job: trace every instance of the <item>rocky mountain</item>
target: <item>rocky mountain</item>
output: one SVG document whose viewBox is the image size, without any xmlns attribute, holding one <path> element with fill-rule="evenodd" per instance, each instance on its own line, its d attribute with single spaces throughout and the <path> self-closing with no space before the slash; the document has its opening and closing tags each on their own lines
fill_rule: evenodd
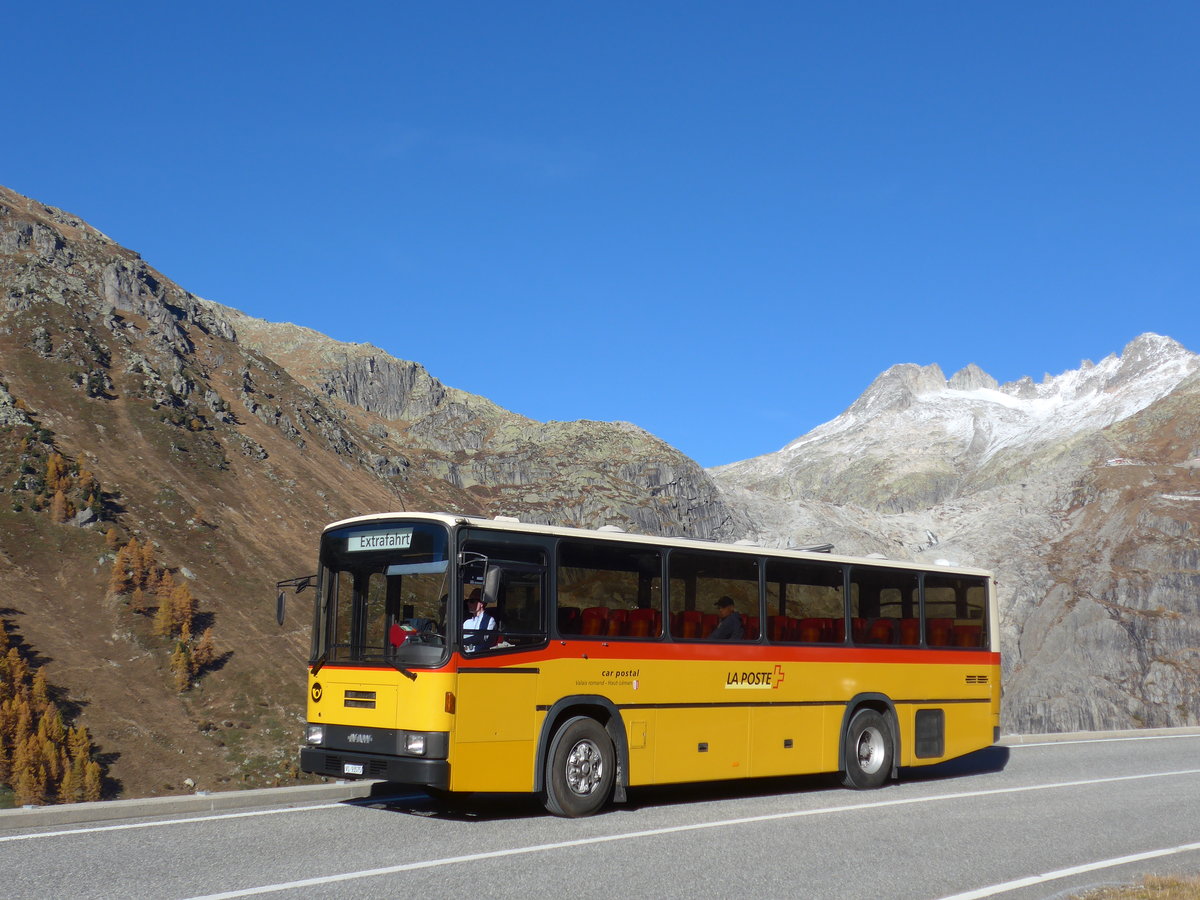
<svg viewBox="0 0 1200 900">
<path fill-rule="evenodd" d="M 423 477 L 434 477 L 469 493 L 483 510 L 502 511 L 525 521 L 587 527 L 613 523 L 635 532 L 719 538 L 743 535 L 751 525 L 745 516 L 727 505 L 709 477 L 695 463 L 652 435 L 629 423 L 584 421 L 539 423 L 509 412 L 483 398 L 442 385 L 419 364 L 396 359 L 368 344 L 342 344 L 307 328 L 263 321 L 211 302 L 200 302 L 236 328 L 239 344 L 269 356 L 315 394 L 345 409 L 354 408 L 377 420 L 366 425 L 375 437 L 403 449 L 409 456 L 373 457 L 368 463 L 379 472 L 401 474 L 418 460 Z"/>
<path fill-rule="evenodd" d="M 397 507 L 517 517 L 530 521 L 722 539 L 754 536 L 765 545 L 792 546 L 834 541 L 840 551 L 987 566 L 998 573 L 1005 644 L 1005 727 L 1012 731 L 1188 724 L 1198 720 L 1200 613 L 1200 359 L 1168 339 L 1146 334 L 1112 358 L 1050 379 L 1001 385 L 973 366 L 947 379 L 936 366 L 899 365 L 883 373 L 846 413 L 773 454 L 707 472 L 650 434 L 626 423 L 534 422 L 443 384 L 421 367 L 366 344 L 346 344 L 294 325 L 264 322 L 194 295 L 76 217 L 0 187 L 0 622 L 8 642 L 45 677 L 73 723 L 87 726 L 106 768 L 106 795 L 143 795 L 291 781 L 302 717 L 308 617 L 295 614 L 281 631 L 273 619 L 273 581 L 312 571 L 316 536 L 327 521 Z M 187 629 L 160 616 L 168 589 L 184 584 L 194 597 Z M 216 645 L 202 652 L 198 635 L 206 630 Z"/>
<path fill-rule="evenodd" d="M 651 435 L 624 423 L 530 421 L 442 384 L 422 368 L 367 345 L 345 345 L 293 325 L 265 323 L 197 297 L 76 217 L 0 187 L 0 625 L 90 731 L 107 766 L 107 794 L 146 795 L 232 784 L 282 783 L 294 774 L 295 745 L 302 725 L 308 617 L 295 615 L 282 634 L 272 618 L 274 580 L 312 571 L 316 539 L 324 523 L 350 515 L 401 508 L 515 516 L 534 521 L 715 537 L 740 537 L 749 527 L 699 466 Z M 155 634 L 161 572 L 195 594 L 192 643 Z M 172 646 L 198 651 L 198 633 L 210 627 L 219 654 L 190 681 Z"/>
<path fill-rule="evenodd" d="M 777 546 L 832 540 L 841 551 L 984 566 L 997 572 L 1006 668 L 1004 728 L 1019 732 L 1198 724 L 1200 711 L 1200 358 L 1164 336 L 1146 334 L 1131 342 L 1121 354 L 1036 383 L 1028 378 L 1002 385 L 974 366 L 946 378 L 937 366 L 898 365 L 884 372 L 845 413 L 772 454 L 711 470 L 729 498 L 756 521 L 760 541 Z"/>
</svg>

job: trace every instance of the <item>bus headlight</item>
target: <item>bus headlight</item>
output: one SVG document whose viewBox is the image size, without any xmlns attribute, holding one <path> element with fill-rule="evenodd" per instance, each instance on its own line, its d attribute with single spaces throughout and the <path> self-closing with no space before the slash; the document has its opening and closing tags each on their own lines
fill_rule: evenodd
<svg viewBox="0 0 1200 900">
<path fill-rule="evenodd" d="M 422 734 L 407 734 L 405 738 L 405 750 L 415 755 L 424 755 L 426 751 L 426 737 Z"/>
<path fill-rule="evenodd" d="M 307 726 L 306 739 L 307 743 L 311 745 L 319 745 L 324 743 L 324 725 L 315 724 L 310 724 Z"/>
</svg>

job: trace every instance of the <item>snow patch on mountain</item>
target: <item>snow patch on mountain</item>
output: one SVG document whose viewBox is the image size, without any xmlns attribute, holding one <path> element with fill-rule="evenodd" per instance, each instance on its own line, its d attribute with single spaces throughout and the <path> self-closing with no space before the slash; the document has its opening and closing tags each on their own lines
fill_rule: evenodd
<svg viewBox="0 0 1200 900">
<path fill-rule="evenodd" d="M 1196 575 L 1200 529 L 1200 358 L 1168 338 L 1145 333 L 1116 355 L 1037 382 L 1027 377 L 1002 385 L 975 365 L 946 378 L 939 366 L 897 365 L 882 373 L 846 412 L 772 454 L 710 470 L 731 508 L 744 510 L 759 544 L 782 547 L 832 542 L 840 555 L 877 554 L 934 565 L 938 559 L 995 571 L 1006 687 L 1002 726 L 1020 733 L 1196 723 L 1195 649 L 1200 638 L 1200 577 Z"/>
<path fill-rule="evenodd" d="M 1001 385 L 973 364 L 947 380 L 938 366 L 897 365 L 882 373 L 850 408 L 833 420 L 800 437 L 777 452 L 709 470 L 715 476 L 744 484 L 780 477 L 811 453 L 823 456 L 831 452 L 855 454 L 882 450 L 885 445 L 904 453 L 924 443 L 951 444 L 978 467 L 1000 451 L 1056 442 L 1080 433 L 1097 431 L 1131 416 L 1172 392 L 1181 381 L 1200 369 L 1200 355 L 1193 354 L 1172 339 L 1154 334 L 1144 334 L 1130 343 L 1119 356 L 1111 355 L 1097 364 L 1084 361 L 1079 368 L 1035 383 L 1029 376 Z"/>
</svg>

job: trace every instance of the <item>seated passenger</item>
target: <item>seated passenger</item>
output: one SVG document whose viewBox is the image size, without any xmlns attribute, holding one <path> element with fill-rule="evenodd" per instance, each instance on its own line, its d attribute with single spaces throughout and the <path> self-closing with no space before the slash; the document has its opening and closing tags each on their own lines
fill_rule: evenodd
<svg viewBox="0 0 1200 900">
<path fill-rule="evenodd" d="M 709 635 L 709 639 L 722 640 L 738 640 L 744 637 L 744 628 L 740 614 L 734 609 L 734 602 L 729 596 L 722 596 L 716 603 L 719 619 L 718 623 Z"/>
<path fill-rule="evenodd" d="M 494 646 L 496 635 L 487 632 L 495 632 L 497 628 L 496 619 L 486 611 L 480 589 L 476 588 L 464 600 L 463 639 L 462 644 L 464 653 L 471 653 Z"/>
</svg>

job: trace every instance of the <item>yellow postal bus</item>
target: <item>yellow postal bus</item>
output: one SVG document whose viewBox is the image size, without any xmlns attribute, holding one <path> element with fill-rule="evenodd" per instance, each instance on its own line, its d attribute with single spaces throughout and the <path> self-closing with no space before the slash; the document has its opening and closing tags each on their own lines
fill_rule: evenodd
<svg viewBox="0 0 1200 900">
<path fill-rule="evenodd" d="M 382 779 L 443 792 L 524 792 L 538 794 L 553 814 L 589 816 L 634 786 L 838 771 L 850 788 L 877 788 L 904 767 L 934 764 L 988 746 L 998 738 L 1000 707 L 998 619 L 991 576 L 987 572 L 701 541 L 552 527 L 442 514 L 398 513 L 349 519 L 331 524 L 321 534 L 318 575 L 279 584 L 316 587 L 303 771 L 334 777 Z"/>
</svg>

